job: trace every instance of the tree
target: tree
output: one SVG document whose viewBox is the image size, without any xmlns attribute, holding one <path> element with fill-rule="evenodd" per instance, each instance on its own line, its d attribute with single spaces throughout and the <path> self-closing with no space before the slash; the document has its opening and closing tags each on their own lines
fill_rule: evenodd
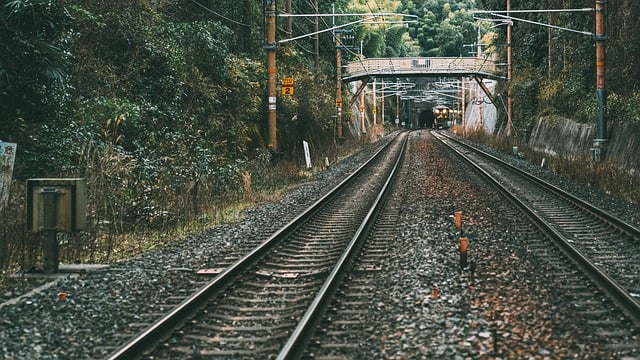
<svg viewBox="0 0 640 360">
<path fill-rule="evenodd" d="M 0 0 L 0 139 L 22 142 L 25 136 L 26 127 L 31 123 L 39 123 L 52 120 L 59 114 L 60 106 L 65 97 L 69 54 L 66 49 L 69 38 L 63 35 L 67 29 L 70 18 L 64 7 L 58 1 L 38 0 Z"/>
<path fill-rule="evenodd" d="M 444 0 L 426 0 L 422 1 L 410 0 L 402 0 L 397 11 L 418 16 L 422 20 L 410 26 L 409 33 L 413 39 L 417 40 L 421 47 L 423 56 L 458 56 L 465 55 L 463 45 L 475 43 L 476 39 L 476 34 L 473 16 L 468 10 L 475 7 L 475 0 L 448 1 Z"/>
</svg>

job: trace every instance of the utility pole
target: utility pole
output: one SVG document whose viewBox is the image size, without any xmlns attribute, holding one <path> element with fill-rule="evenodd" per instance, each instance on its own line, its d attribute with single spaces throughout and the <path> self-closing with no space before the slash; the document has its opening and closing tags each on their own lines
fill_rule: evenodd
<svg viewBox="0 0 640 360">
<path fill-rule="evenodd" d="M 466 106 L 466 100 L 465 81 L 467 81 L 463 78 L 461 82 L 461 100 L 462 98 L 461 104 L 462 109 L 461 111 L 461 115 L 463 131 L 463 138 L 466 138 L 466 122 L 465 118 Z"/>
<path fill-rule="evenodd" d="M 397 83 L 396 100 L 396 114 L 395 123 L 396 127 L 398 127 L 400 122 L 399 119 L 399 95 L 400 83 L 399 79 L 397 79 Z"/>
<path fill-rule="evenodd" d="M 376 86 L 376 79 L 374 78 L 372 86 L 373 87 L 372 94 L 373 102 L 372 106 L 373 120 L 373 124 L 376 125 L 377 123 L 377 105 Z"/>
<path fill-rule="evenodd" d="M 276 0 L 265 0 L 266 32 L 266 41 L 265 48 L 267 55 L 267 71 L 268 111 L 268 133 L 269 141 L 268 145 L 271 152 L 275 154 L 278 150 L 277 136 L 276 87 L 276 80 L 277 76 L 276 69 L 276 50 L 277 46 L 276 39 Z"/>
<path fill-rule="evenodd" d="M 361 134 L 366 134 L 367 132 L 366 128 L 365 113 L 365 89 L 363 88 L 360 94 L 360 101 L 359 105 L 360 115 L 360 122 Z"/>
<path fill-rule="evenodd" d="M 381 80 L 381 122 L 384 126 L 385 118 L 385 94 L 384 90 L 385 86 L 384 79 L 383 77 Z"/>
<path fill-rule="evenodd" d="M 292 22 L 293 24 L 293 19 L 292 17 L 288 17 L 287 22 L 287 32 L 289 37 L 292 37 L 293 35 L 293 29 Z M 292 0 L 287 0 L 287 13 L 291 14 L 292 12 Z"/>
<path fill-rule="evenodd" d="M 478 122 L 477 127 L 484 133 L 483 113 L 484 109 L 483 108 L 483 101 L 478 101 Z M 478 59 L 482 58 L 482 52 L 480 30 L 480 26 L 478 26 L 477 35 L 477 52 L 476 56 Z M 482 92 L 482 88 L 477 83 L 476 93 L 476 97 L 478 100 Z"/>
<path fill-rule="evenodd" d="M 507 137 L 512 135 L 512 73 L 512 21 L 507 22 L 507 133 Z M 510 0 L 507 0 L 507 17 L 510 17 L 509 12 L 511 9 L 511 4 Z"/>
<path fill-rule="evenodd" d="M 605 29 L 606 0 L 596 0 L 595 10 L 596 34 L 595 32 L 596 52 L 596 100 L 597 104 L 596 137 L 593 146 L 593 157 L 594 161 L 601 161 L 605 154 L 607 141 L 606 106 L 605 73 L 605 42 L 606 38 Z"/>
<path fill-rule="evenodd" d="M 314 19 L 314 34 L 315 32 L 314 41 L 315 62 L 314 64 L 317 71 L 319 67 L 319 19 L 318 15 L 319 13 L 318 0 L 314 0 L 314 5 L 313 3 L 315 16 Z"/>
<path fill-rule="evenodd" d="M 336 117 L 337 135 L 338 139 L 343 139 L 342 126 L 342 105 L 343 101 L 341 92 L 342 88 L 341 61 L 341 32 L 335 32 L 336 50 L 336 73 L 337 77 L 336 82 L 337 86 L 336 93 L 336 103 L 337 119 Z"/>
</svg>

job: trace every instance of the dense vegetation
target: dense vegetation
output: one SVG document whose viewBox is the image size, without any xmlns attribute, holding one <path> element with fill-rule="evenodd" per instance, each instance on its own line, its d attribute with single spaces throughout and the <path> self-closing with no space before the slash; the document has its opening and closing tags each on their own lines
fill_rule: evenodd
<svg viewBox="0 0 640 360">
<path fill-rule="evenodd" d="M 281 162 L 274 163 L 266 147 L 266 78 L 263 1 L 239 0 L 0 0 L 0 140 L 19 143 L 11 208 L 22 209 L 23 180 L 33 177 L 86 177 L 90 185 L 90 215 L 92 227 L 81 241 L 94 245 L 103 235 L 170 227 L 207 216 L 223 202 L 241 198 L 254 189 L 272 189 L 281 185 L 282 178 L 299 176 L 301 139 L 310 141 L 316 160 L 335 155 L 335 52 L 331 32 L 320 33 L 316 49 L 313 35 L 278 46 L 278 76 L 296 78 L 296 96 L 278 98 L 278 136 Z M 302 14 L 320 14 L 395 12 L 418 16 L 419 21 L 406 27 L 385 22 L 399 17 L 383 17 L 347 28 L 353 31 L 342 52 L 347 61 L 362 54 L 367 57 L 424 56 L 470 56 L 479 35 L 472 9 L 504 9 L 506 0 L 376 0 L 292 1 L 291 13 Z M 515 116 L 518 134 L 525 134 L 535 118 L 542 114 L 555 114 L 593 122 L 595 73 L 593 42 L 588 36 L 516 22 L 513 39 Z M 633 79 L 638 79 L 640 51 L 634 47 L 640 35 L 632 27 L 640 12 L 639 1 L 609 0 L 608 4 L 607 77 L 610 119 L 637 122 L 640 93 Z M 527 19 L 592 32 L 594 15 L 586 13 L 523 14 Z M 278 18 L 279 40 L 314 32 L 314 17 L 294 18 L 290 23 L 283 17 Z M 593 0 L 516 1 L 517 9 L 533 9 L 594 7 Z M 504 58 L 504 28 L 481 22 L 480 32 L 487 51 L 496 51 Z M 5 224 L 15 224 L 25 217 L 19 210 L 1 216 Z M 321 16 L 318 26 L 320 30 L 329 28 L 335 19 Z M 337 25 L 360 20 L 358 16 L 335 18 Z M 0 258 L 13 250 L 6 246 L 0 246 Z M 290 164 L 295 171 L 270 170 Z M 287 1 L 277 1 L 280 12 L 285 12 Z M 350 120 L 350 109 L 345 108 L 345 119 Z M 347 138 L 354 137 L 345 126 Z"/>
<path fill-rule="evenodd" d="M 557 115 L 587 123 L 595 122 L 595 54 L 594 37 L 566 30 L 554 29 L 516 20 L 513 29 L 512 43 L 513 57 L 513 93 L 517 102 L 513 112 L 519 134 L 527 134 L 533 122 L 541 115 Z M 640 76 L 640 51 L 636 45 L 640 40 L 640 34 L 635 30 L 635 23 L 640 15 L 640 2 L 621 0 L 606 1 L 606 80 L 608 119 L 610 123 L 619 122 L 640 123 L 640 112 L 637 105 L 640 98 L 640 90 L 635 80 Z M 535 13 L 517 14 L 513 16 L 536 22 L 555 25 L 562 28 L 595 33 L 595 14 L 591 12 Z M 579 9 L 595 7 L 595 0 L 568 1 L 564 0 L 526 0 L 512 2 L 512 10 Z M 478 5 L 488 9 L 505 10 L 506 0 L 479 0 Z M 496 30 L 495 46 L 506 60 L 505 32 Z"/>
</svg>

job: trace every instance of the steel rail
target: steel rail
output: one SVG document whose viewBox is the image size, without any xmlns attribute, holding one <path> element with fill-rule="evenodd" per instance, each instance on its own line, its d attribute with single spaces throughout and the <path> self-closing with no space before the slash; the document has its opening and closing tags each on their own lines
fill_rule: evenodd
<svg viewBox="0 0 640 360">
<path fill-rule="evenodd" d="M 509 164 L 494 156 L 472 146 L 440 133 L 436 135 L 432 131 L 432 135 L 453 150 L 455 154 L 468 163 L 481 174 L 512 203 L 523 211 L 540 230 L 545 232 L 561 251 L 569 258 L 632 320 L 636 324 L 640 324 L 640 304 L 629 292 L 574 246 L 559 232 L 555 229 L 545 220 L 537 214 L 536 210 L 526 204 L 511 192 L 494 177 L 464 154 L 446 141 L 442 141 L 443 137 L 503 165 L 519 174 L 525 176 L 539 185 L 546 186 L 551 190 L 563 195 L 567 194 L 560 189 L 548 183 Z M 614 217 L 592 205 L 588 208 L 596 210 L 595 216 L 603 214 L 608 218 Z M 583 203 L 587 203 L 572 195 L 569 197 Z M 638 230 L 628 223 L 625 228 Z M 617 223 L 625 223 L 618 219 Z"/>
<path fill-rule="evenodd" d="M 333 296 L 337 290 L 343 277 L 348 270 L 351 261 L 362 246 L 371 227 L 375 221 L 376 215 L 383 206 L 384 200 L 399 168 L 404 155 L 409 137 L 406 136 L 398 157 L 376 199 L 343 253 L 304 315 L 281 350 L 277 358 L 278 360 L 293 359 L 297 359 L 301 357 L 309 340 L 314 332 Z"/>
<path fill-rule="evenodd" d="M 533 175 L 522 170 L 517 167 L 503 161 L 497 157 L 482 150 L 465 143 L 445 134 L 441 134 L 450 140 L 471 149 L 487 158 L 491 159 L 498 162 L 503 166 L 523 177 L 551 191 L 556 195 L 560 196 L 586 211 L 595 215 L 611 225 L 619 229 L 631 237 L 640 242 L 640 229 L 618 218 L 605 210 L 598 207 L 568 192 Z"/>
</svg>

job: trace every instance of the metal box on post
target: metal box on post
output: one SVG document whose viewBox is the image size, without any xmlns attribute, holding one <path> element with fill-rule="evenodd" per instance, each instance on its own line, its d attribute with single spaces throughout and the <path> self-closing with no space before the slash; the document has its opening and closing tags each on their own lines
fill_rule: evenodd
<svg viewBox="0 0 640 360">
<path fill-rule="evenodd" d="M 84 178 L 38 178 L 27 180 L 26 202 L 27 208 L 27 225 L 29 229 L 35 232 L 54 229 L 59 232 L 69 233 L 78 231 L 86 228 L 86 182 Z"/>
<path fill-rule="evenodd" d="M 44 237 L 43 248 L 43 272 L 48 273 L 57 272 L 59 265 L 59 255 L 57 237 L 58 232 L 72 233 L 84 229 L 86 225 L 86 181 L 81 178 L 64 178 L 60 179 L 40 178 L 40 179 L 27 179 L 26 203 L 27 209 L 27 227 L 33 231 L 39 233 Z"/>
</svg>

